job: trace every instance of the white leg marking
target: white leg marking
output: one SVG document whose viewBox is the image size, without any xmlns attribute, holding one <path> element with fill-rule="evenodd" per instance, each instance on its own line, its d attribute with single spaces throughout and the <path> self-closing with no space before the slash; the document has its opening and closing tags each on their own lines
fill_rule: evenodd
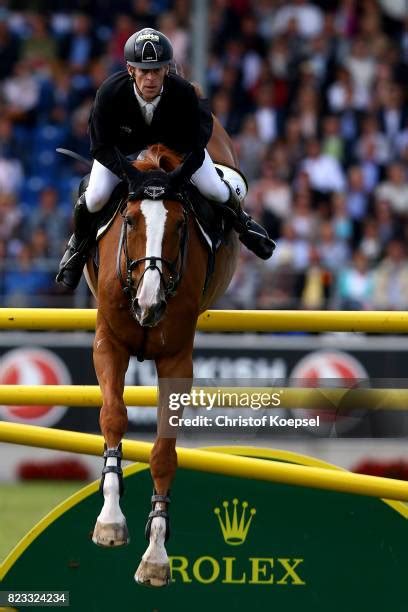
<svg viewBox="0 0 408 612">
<path fill-rule="evenodd" d="M 135 580 L 139 583 L 156 587 L 166 586 L 171 580 L 169 561 L 165 547 L 166 523 L 164 518 L 160 517 L 156 517 L 152 519 L 150 534 L 149 544 L 142 558 L 135 575 Z M 156 502 L 155 509 L 166 510 L 165 504 L 160 502 Z"/>
<path fill-rule="evenodd" d="M 117 474 L 113 473 L 106 473 L 103 488 L 104 500 L 104 504 L 100 514 L 97 520 L 101 523 L 125 523 L 125 518 L 121 510 L 119 503 L 120 496 L 119 495 L 119 479 Z M 106 466 L 117 466 L 117 458 L 113 457 L 108 457 Z"/>
<path fill-rule="evenodd" d="M 154 517 L 152 520 L 149 544 L 142 558 L 145 561 L 157 564 L 164 564 L 168 562 L 168 558 L 165 546 L 166 523 L 164 518 L 160 517 Z"/>
<path fill-rule="evenodd" d="M 143 200 L 141 204 L 141 210 L 145 218 L 146 230 L 146 257 L 156 256 L 157 257 L 162 257 L 162 247 L 167 211 L 162 201 L 156 200 Z M 142 317 L 149 308 L 157 303 L 160 289 L 160 273 L 156 270 L 147 270 L 145 274 L 137 295 Z M 150 265 L 148 260 L 145 264 L 145 270 Z M 158 262 L 158 268 L 162 270 L 161 262 Z"/>
</svg>

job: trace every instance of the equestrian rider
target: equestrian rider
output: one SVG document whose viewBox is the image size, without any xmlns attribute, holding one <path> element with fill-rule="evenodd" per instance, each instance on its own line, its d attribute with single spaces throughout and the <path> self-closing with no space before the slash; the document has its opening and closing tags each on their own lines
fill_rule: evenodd
<svg viewBox="0 0 408 612">
<path fill-rule="evenodd" d="M 168 70 L 174 53 L 169 39 L 160 32 L 146 27 L 132 35 L 125 44 L 124 54 L 128 69 L 116 73 L 106 79 L 97 92 L 89 120 L 91 152 L 94 159 L 87 189 L 78 199 L 74 209 L 74 230 L 60 264 L 57 280 L 70 289 L 75 289 L 80 281 L 83 267 L 93 242 L 96 225 L 96 213 L 102 209 L 108 201 L 114 189 L 123 178 L 122 170 L 115 151 L 115 146 L 126 156 L 135 155 L 152 144 L 161 143 L 184 156 L 190 154 L 188 166 L 191 181 L 205 198 L 223 203 L 233 212 L 233 227 L 239 234 L 240 240 L 258 256 L 264 259 L 271 257 L 275 245 L 265 230 L 242 210 L 239 190 L 220 177 L 206 149 L 213 127 L 213 121 L 207 100 L 198 97 L 192 84 Z"/>
</svg>

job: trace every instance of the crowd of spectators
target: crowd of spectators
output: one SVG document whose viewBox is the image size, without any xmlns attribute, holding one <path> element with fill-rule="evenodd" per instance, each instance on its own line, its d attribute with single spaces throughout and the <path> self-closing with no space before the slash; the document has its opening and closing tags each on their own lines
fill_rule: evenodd
<svg viewBox="0 0 408 612">
<path fill-rule="evenodd" d="M 209 15 L 209 58 L 205 87 L 216 115 L 233 138 L 250 188 L 245 207 L 264 224 L 278 244 L 273 258 L 263 263 L 243 248 L 238 269 L 229 290 L 218 306 L 237 308 L 283 308 L 402 309 L 408 308 L 408 165 L 408 11 L 405 0 L 340 0 L 336 1 L 280 0 L 211 0 Z M 123 67 L 123 44 L 140 27 L 157 27 L 172 39 L 177 64 L 188 79 L 191 75 L 191 3 L 186 0 L 59 0 L 51 4 L 43 1 L 0 0 L 0 294 L 3 305 L 64 305 L 65 301 L 53 279 L 70 228 L 72 203 L 81 176 L 87 172 L 87 166 L 54 153 L 57 146 L 72 149 L 89 159 L 87 121 L 95 92 L 106 76 Z M 89 299 L 84 287 L 79 299 Z"/>
</svg>

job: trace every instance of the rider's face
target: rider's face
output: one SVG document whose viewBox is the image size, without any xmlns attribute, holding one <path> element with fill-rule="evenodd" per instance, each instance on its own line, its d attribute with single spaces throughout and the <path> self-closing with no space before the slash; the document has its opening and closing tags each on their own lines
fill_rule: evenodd
<svg viewBox="0 0 408 612">
<path fill-rule="evenodd" d="M 163 84 L 164 78 L 168 70 L 168 66 L 165 66 L 160 68 L 144 70 L 146 69 L 135 68 L 128 66 L 129 73 L 134 75 L 134 78 L 138 89 L 144 99 L 148 101 L 156 97 L 160 92 Z"/>
</svg>

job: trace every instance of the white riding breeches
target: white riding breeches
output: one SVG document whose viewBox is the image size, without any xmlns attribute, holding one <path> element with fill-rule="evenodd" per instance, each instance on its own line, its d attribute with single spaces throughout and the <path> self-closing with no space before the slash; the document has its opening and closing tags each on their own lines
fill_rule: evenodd
<svg viewBox="0 0 408 612">
<path fill-rule="evenodd" d="M 203 163 L 199 169 L 191 176 L 191 181 L 202 195 L 208 199 L 220 202 L 226 202 L 229 197 L 229 190 L 226 184 L 221 179 L 206 149 L 205 150 L 205 155 Z"/>
<path fill-rule="evenodd" d="M 101 210 L 108 201 L 114 189 L 119 183 L 121 179 L 95 159 L 90 174 L 89 184 L 85 192 L 85 197 L 87 208 L 91 213 L 95 213 Z M 202 195 L 208 199 L 220 202 L 226 202 L 229 197 L 229 190 L 227 186 L 221 179 L 206 149 L 202 166 L 191 176 L 191 181 L 197 188 Z"/>
<path fill-rule="evenodd" d="M 95 159 L 92 166 L 88 186 L 85 192 L 85 199 L 88 210 L 92 213 L 96 213 L 102 209 L 108 201 L 114 189 L 121 181 L 121 179 L 111 171 Z"/>
</svg>

